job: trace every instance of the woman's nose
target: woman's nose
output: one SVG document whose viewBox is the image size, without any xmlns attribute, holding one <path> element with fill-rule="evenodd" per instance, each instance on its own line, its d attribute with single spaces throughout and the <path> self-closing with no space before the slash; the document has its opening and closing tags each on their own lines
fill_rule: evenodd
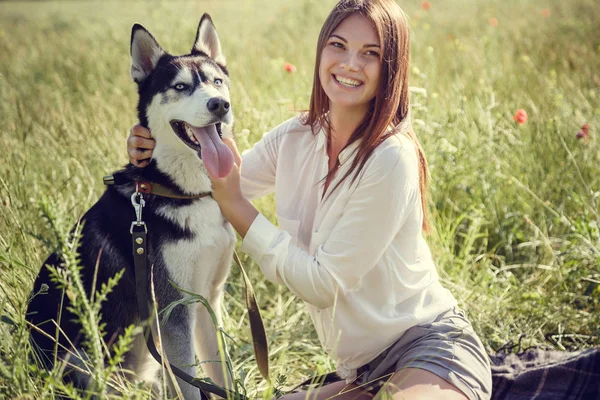
<svg viewBox="0 0 600 400">
<path fill-rule="evenodd" d="M 352 52 L 348 52 L 344 58 L 340 63 L 340 68 L 346 70 L 355 72 L 360 70 L 361 69 L 360 62 L 358 55 Z"/>
</svg>

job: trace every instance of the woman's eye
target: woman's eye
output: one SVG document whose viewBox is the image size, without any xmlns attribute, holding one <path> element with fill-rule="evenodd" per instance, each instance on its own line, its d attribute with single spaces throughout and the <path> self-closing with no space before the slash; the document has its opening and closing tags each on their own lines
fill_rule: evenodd
<svg viewBox="0 0 600 400">
<path fill-rule="evenodd" d="M 344 45 L 342 43 L 338 42 L 331 42 L 330 45 L 337 48 L 343 49 L 344 47 Z"/>
<path fill-rule="evenodd" d="M 222 79 L 218 78 L 217 77 L 214 81 L 214 84 L 217 86 L 221 86 L 223 82 Z"/>
<path fill-rule="evenodd" d="M 182 83 L 179 83 L 174 86 L 174 87 L 176 90 L 181 91 L 185 90 L 187 87 L 188 86 Z"/>
<path fill-rule="evenodd" d="M 365 53 L 369 56 L 379 57 L 379 53 L 378 53 L 375 51 L 368 51 Z"/>
</svg>

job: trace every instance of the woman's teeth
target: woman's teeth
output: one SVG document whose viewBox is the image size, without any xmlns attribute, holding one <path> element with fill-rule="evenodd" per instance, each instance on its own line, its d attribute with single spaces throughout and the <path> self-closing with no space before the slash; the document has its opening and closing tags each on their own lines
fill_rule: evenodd
<svg viewBox="0 0 600 400">
<path fill-rule="evenodd" d="M 345 86 L 350 87 L 356 87 L 362 84 L 360 83 L 362 82 L 348 78 L 342 77 L 343 76 L 334 75 L 336 81 Z"/>
</svg>

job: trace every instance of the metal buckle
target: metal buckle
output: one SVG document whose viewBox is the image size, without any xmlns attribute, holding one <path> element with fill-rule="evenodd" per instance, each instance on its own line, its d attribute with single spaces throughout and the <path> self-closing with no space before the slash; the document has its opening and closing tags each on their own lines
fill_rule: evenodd
<svg viewBox="0 0 600 400">
<path fill-rule="evenodd" d="M 134 208 L 136 216 L 136 220 L 131 222 L 130 233 L 133 234 L 133 230 L 134 226 L 143 226 L 146 234 L 147 232 L 147 228 L 145 223 L 142 219 L 142 212 L 145 205 L 145 200 L 143 199 L 143 195 L 139 191 L 138 184 L 136 184 L 136 191 L 132 194 L 131 198 L 131 202 Z"/>
</svg>

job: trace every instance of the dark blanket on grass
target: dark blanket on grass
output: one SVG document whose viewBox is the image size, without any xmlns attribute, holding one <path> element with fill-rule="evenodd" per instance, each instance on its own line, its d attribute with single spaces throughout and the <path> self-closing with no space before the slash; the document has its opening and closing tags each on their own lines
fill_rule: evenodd
<svg viewBox="0 0 600 400">
<path fill-rule="evenodd" d="M 568 399 L 573 400 L 584 400 L 600 399 L 600 347 L 576 352 L 568 352 L 534 349 L 527 350 L 519 354 L 499 354 L 491 357 L 493 385 L 492 400 L 523 400 L 527 399 L 548 400 Z"/>
</svg>

